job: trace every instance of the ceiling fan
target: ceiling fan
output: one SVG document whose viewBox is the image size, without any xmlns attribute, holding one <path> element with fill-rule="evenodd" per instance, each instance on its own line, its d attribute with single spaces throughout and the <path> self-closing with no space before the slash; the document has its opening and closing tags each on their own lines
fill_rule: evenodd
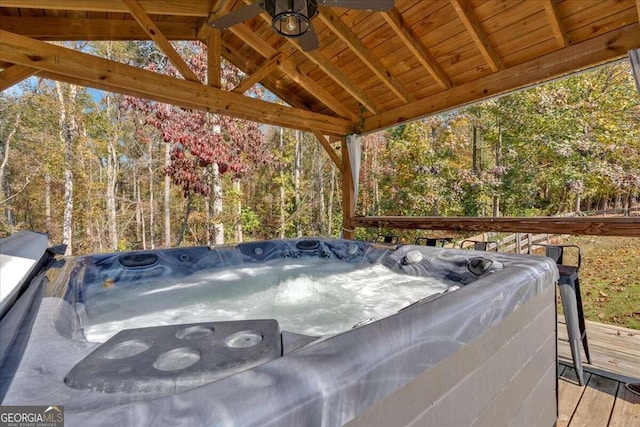
<svg viewBox="0 0 640 427">
<path fill-rule="evenodd" d="M 224 29 L 263 13 L 267 12 L 272 18 L 271 26 L 275 32 L 287 38 L 296 38 L 305 52 L 319 48 L 318 39 L 310 20 L 318 14 L 318 5 L 351 9 L 378 11 L 387 11 L 393 7 L 394 0 L 261 0 L 234 11 L 207 23 L 212 27 L 218 29 Z"/>
</svg>

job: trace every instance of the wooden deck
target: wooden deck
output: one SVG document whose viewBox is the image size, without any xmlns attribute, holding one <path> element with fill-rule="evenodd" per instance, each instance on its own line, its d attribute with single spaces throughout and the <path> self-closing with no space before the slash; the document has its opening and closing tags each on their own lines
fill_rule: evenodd
<svg viewBox="0 0 640 427">
<path fill-rule="evenodd" d="M 587 365 L 583 354 L 583 363 L 585 386 L 579 386 L 575 372 L 572 365 L 564 318 L 559 315 L 558 324 L 558 350 L 560 362 L 559 375 L 559 406 L 558 427 L 604 426 L 612 427 L 631 426 L 640 426 L 640 396 L 629 391 L 624 385 L 628 382 L 640 382 L 640 331 L 587 321 L 587 333 L 592 363 Z"/>
</svg>

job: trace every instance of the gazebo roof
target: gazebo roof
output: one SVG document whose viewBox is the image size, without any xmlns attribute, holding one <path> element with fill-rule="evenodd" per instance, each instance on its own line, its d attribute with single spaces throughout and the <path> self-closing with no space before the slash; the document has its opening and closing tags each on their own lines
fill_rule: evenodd
<svg viewBox="0 0 640 427">
<path fill-rule="evenodd" d="M 229 0 L 0 0 L 0 79 L 2 90 L 35 72 L 46 77 L 273 124 L 302 129 L 333 136 L 369 132 L 487 98 L 626 56 L 629 49 L 640 47 L 639 0 L 603 0 L 397 0 L 389 12 L 376 12 L 321 6 L 313 22 L 321 47 L 306 53 L 295 40 L 280 37 L 271 29 L 268 15 L 264 14 L 223 30 L 214 30 L 206 23 L 251 2 Z M 198 82 L 184 69 L 185 80 L 177 80 L 41 42 L 53 40 L 136 40 L 153 39 L 176 64 L 168 40 L 202 40 L 210 46 L 210 86 Z M 232 92 L 216 89 L 218 53 L 247 74 L 247 80 Z M 293 108 L 251 99 L 241 93 L 258 81 Z"/>
</svg>

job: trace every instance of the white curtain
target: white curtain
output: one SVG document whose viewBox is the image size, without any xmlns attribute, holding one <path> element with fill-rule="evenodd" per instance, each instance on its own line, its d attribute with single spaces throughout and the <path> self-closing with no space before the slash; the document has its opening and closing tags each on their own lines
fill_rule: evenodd
<svg viewBox="0 0 640 427">
<path fill-rule="evenodd" d="M 358 197 L 359 181 L 359 177 L 361 161 L 361 137 L 357 134 L 352 134 L 347 136 L 347 147 L 349 155 L 353 182 L 354 186 L 354 198 L 355 205 L 357 208 Z"/>
</svg>

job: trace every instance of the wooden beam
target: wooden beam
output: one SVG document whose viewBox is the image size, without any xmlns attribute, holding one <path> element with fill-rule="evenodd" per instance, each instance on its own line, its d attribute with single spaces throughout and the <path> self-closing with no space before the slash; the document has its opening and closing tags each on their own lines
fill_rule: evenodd
<svg viewBox="0 0 640 427">
<path fill-rule="evenodd" d="M 346 136 L 341 139 L 342 162 L 343 166 L 342 173 L 342 184 L 343 206 L 343 214 L 342 237 L 346 239 L 355 239 L 355 226 L 352 220 L 355 214 L 355 201 L 354 186 L 350 162 L 350 158 L 347 146 Z"/>
<path fill-rule="evenodd" d="M 562 25 L 558 10 L 557 5 L 555 0 L 543 0 L 543 4 L 549 20 L 554 36 L 555 37 L 559 47 L 563 48 L 568 46 L 570 43 L 568 36 Z"/>
<path fill-rule="evenodd" d="M 358 36 L 351 31 L 330 8 L 323 7 L 319 7 L 319 17 L 365 64 L 393 93 L 405 103 L 411 102 L 415 99 L 390 72 L 376 59 L 372 55 L 370 51 L 358 37 Z"/>
<path fill-rule="evenodd" d="M 10 65 L 2 70 L 0 73 L 0 91 L 3 91 L 25 79 L 39 73 L 39 70 L 33 68 L 20 65 Z"/>
<path fill-rule="evenodd" d="M 221 88 L 221 31 L 212 28 L 208 30 L 207 45 L 207 59 L 208 63 L 207 74 L 207 84 L 212 87 Z"/>
<path fill-rule="evenodd" d="M 577 71 L 624 57 L 629 49 L 640 48 L 640 27 L 637 22 L 622 28 L 548 54 L 510 68 L 453 88 L 445 92 L 436 94 L 407 105 L 365 119 L 363 134 L 393 126 L 412 120 L 476 102 Z"/>
<path fill-rule="evenodd" d="M 426 47 L 420 40 L 413 37 L 410 29 L 405 26 L 398 10 L 394 7 L 390 11 L 382 13 L 383 17 L 396 33 L 406 46 L 424 67 L 439 85 L 444 89 L 451 89 L 453 85 L 449 77 L 442 68 L 428 51 Z"/>
<path fill-rule="evenodd" d="M 463 23 L 469 34 L 480 51 L 485 60 L 494 72 L 504 69 L 501 59 L 489 41 L 476 16 L 471 5 L 469 4 L 467 0 L 450 0 L 451 3 L 459 17 Z"/>
<path fill-rule="evenodd" d="M 342 159 L 338 156 L 330 142 L 320 131 L 315 130 L 313 132 L 316 137 L 323 147 L 340 172 L 343 172 L 344 167 L 342 161 Z"/>
<path fill-rule="evenodd" d="M 370 227 L 404 229 L 460 230 L 483 232 L 483 231 L 563 234 L 640 237 L 640 217 L 611 217 L 607 218 L 599 217 L 510 217 L 414 217 L 380 216 L 363 217 L 357 216 L 350 219 L 353 227 Z"/>
<path fill-rule="evenodd" d="M 252 87 L 263 79 L 277 68 L 281 60 L 282 56 L 282 52 L 276 52 L 272 57 L 265 60 L 259 67 L 259 68 L 237 85 L 238 86 L 232 90 L 237 93 L 243 93 Z"/>
<path fill-rule="evenodd" d="M 121 0 L 129 10 L 131 14 L 139 24 L 160 49 L 165 53 L 170 61 L 176 68 L 181 75 L 186 79 L 195 82 L 200 82 L 200 80 L 166 38 L 140 5 L 137 0 Z"/>
<path fill-rule="evenodd" d="M 128 13 L 129 9 L 123 4 L 121 0 L 2 0 L 1 7 L 8 7 L 36 9 L 45 9 L 69 11 L 87 11 L 120 13 Z M 140 0 L 140 5 L 147 14 L 187 16 L 194 16 L 207 17 L 209 12 L 207 1 L 197 0 L 163 1 L 159 0 Z"/>
<path fill-rule="evenodd" d="M 150 38 L 141 26 L 134 20 L 122 20 L 87 18 L 45 17 L 31 17 L 3 16 L 0 20 L 0 29 L 40 40 L 81 40 L 85 41 L 106 40 L 149 40 Z M 166 21 L 159 21 L 155 23 L 163 35 L 169 40 L 197 40 L 197 26 L 193 23 Z"/>
<path fill-rule="evenodd" d="M 287 59 L 280 61 L 280 68 L 284 73 L 337 114 L 355 121 L 358 119 L 353 112 L 352 112 L 325 89 L 306 75 L 299 71 L 295 64 L 291 61 Z M 266 58 L 272 57 L 277 52 L 274 48 L 243 24 L 237 24 L 228 29 L 260 54 Z"/>
<path fill-rule="evenodd" d="M 637 8 L 638 20 L 640 24 L 640 0 L 636 0 L 636 10 Z"/>
<path fill-rule="evenodd" d="M 120 93 L 128 94 L 184 107 L 207 111 L 253 121 L 304 130 L 320 130 L 329 135 L 343 135 L 353 131 L 353 123 L 347 120 L 275 104 L 210 87 L 199 83 L 174 78 L 113 61 L 3 31 L 0 31 L 0 60 L 49 72 L 49 75 L 59 75 L 61 80 L 74 82 L 88 86 Z"/>
</svg>

